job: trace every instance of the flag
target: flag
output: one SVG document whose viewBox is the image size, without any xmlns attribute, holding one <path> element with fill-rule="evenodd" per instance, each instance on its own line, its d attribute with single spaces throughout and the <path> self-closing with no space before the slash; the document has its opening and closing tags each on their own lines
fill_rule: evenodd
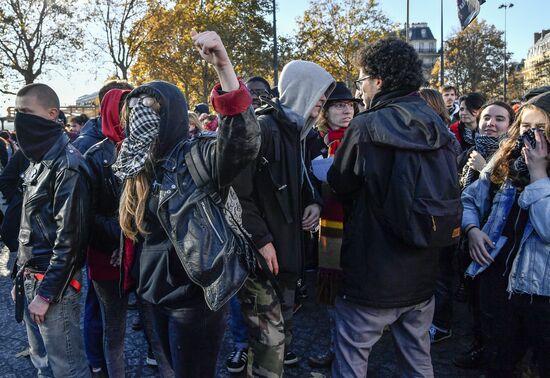
<svg viewBox="0 0 550 378">
<path fill-rule="evenodd" d="M 485 0 L 457 0 L 458 14 L 459 19 L 463 30 L 476 18 L 479 13 L 480 7 L 481 4 L 485 3 Z"/>
</svg>

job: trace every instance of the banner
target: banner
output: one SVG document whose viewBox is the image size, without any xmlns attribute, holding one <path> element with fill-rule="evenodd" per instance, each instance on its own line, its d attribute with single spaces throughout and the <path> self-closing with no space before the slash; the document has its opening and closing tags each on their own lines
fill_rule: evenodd
<svg viewBox="0 0 550 378">
<path fill-rule="evenodd" d="M 485 0 L 457 0 L 458 14 L 459 19 L 463 30 L 476 18 L 479 13 L 480 7 L 481 4 L 485 3 Z"/>
</svg>

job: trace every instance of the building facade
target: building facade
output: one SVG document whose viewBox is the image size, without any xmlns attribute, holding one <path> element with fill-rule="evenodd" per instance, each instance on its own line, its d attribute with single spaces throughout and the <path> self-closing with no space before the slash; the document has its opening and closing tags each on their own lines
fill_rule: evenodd
<svg viewBox="0 0 550 378">
<path fill-rule="evenodd" d="M 426 81 L 429 81 L 431 77 L 431 73 L 435 63 L 439 58 L 439 54 L 437 50 L 437 41 L 433 35 L 432 32 L 427 23 L 422 22 L 420 23 L 412 23 L 409 29 L 409 43 L 414 47 L 423 63 L 423 70 Z M 403 30 L 403 36 L 406 31 Z"/>
<path fill-rule="evenodd" d="M 528 51 L 523 71 L 526 89 L 547 85 L 550 85 L 550 29 L 545 29 L 540 32 L 534 33 L 534 44 Z"/>
</svg>

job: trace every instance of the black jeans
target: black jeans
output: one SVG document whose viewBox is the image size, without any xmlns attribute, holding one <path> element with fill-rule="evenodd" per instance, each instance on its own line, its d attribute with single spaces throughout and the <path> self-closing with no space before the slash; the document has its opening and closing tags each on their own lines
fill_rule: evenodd
<svg viewBox="0 0 550 378">
<path fill-rule="evenodd" d="M 540 378 L 550 378 L 550 297 L 522 294 L 514 294 L 508 302 L 509 310 L 506 322 L 506 329 L 501 329 L 501 334 L 497 357 L 501 362 L 499 366 L 490 366 L 487 370 L 489 378 L 497 377 L 510 378 L 519 376 L 515 370 L 517 364 L 524 356 L 529 346 L 533 348 Z"/>
<path fill-rule="evenodd" d="M 216 312 L 211 311 L 204 302 L 194 307 L 171 309 L 164 306 L 151 304 L 142 299 L 144 314 L 148 321 L 151 321 L 154 330 L 151 340 L 151 345 L 158 364 L 160 374 L 164 377 L 192 378 L 196 377 L 207 378 L 216 376 L 216 368 L 217 360 L 226 324 L 226 314 L 225 307 Z"/>
<path fill-rule="evenodd" d="M 439 269 L 436 283 L 435 298 L 435 310 L 433 324 L 438 328 L 446 331 L 450 331 L 452 326 L 453 304 L 453 280 L 455 276 L 453 268 L 453 263 L 456 247 L 452 246 L 446 248 L 442 248 L 439 253 Z"/>
<path fill-rule="evenodd" d="M 128 301 L 128 293 L 121 298 L 119 294 L 119 288 L 118 281 L 95 281 L 94 279 L 93 283 L 99 303 L 101 311 L 101 316 L 103 323 L 103 351 L 109 376 L 112 377 L 125 377 L 124 342 Z"/>
</svg>

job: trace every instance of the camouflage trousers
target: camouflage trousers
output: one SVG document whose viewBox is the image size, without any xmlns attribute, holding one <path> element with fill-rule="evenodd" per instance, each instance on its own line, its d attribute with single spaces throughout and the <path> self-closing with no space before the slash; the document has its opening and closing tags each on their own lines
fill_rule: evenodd
<svg viewBox="0 0 550 378">
<path fill-rule="evenodd" d="M 269 280 L 259 271 L 256 276 L 248 279 L 239 293 L 239 298 L 242 313 L 248 328 L 249 340 L 249 350 L 247 372 L 248 377 L 275 378 L 283 376 L 283 361 L 285 352 L 289 347 L 292 340 L 292 319 L 295 296 L 295 292 L 298 276 L 294 274 L 287 274 L 281 273 L 276 277 L 283 296 L 284 303 L 282 306 Z"/>
</svg>

